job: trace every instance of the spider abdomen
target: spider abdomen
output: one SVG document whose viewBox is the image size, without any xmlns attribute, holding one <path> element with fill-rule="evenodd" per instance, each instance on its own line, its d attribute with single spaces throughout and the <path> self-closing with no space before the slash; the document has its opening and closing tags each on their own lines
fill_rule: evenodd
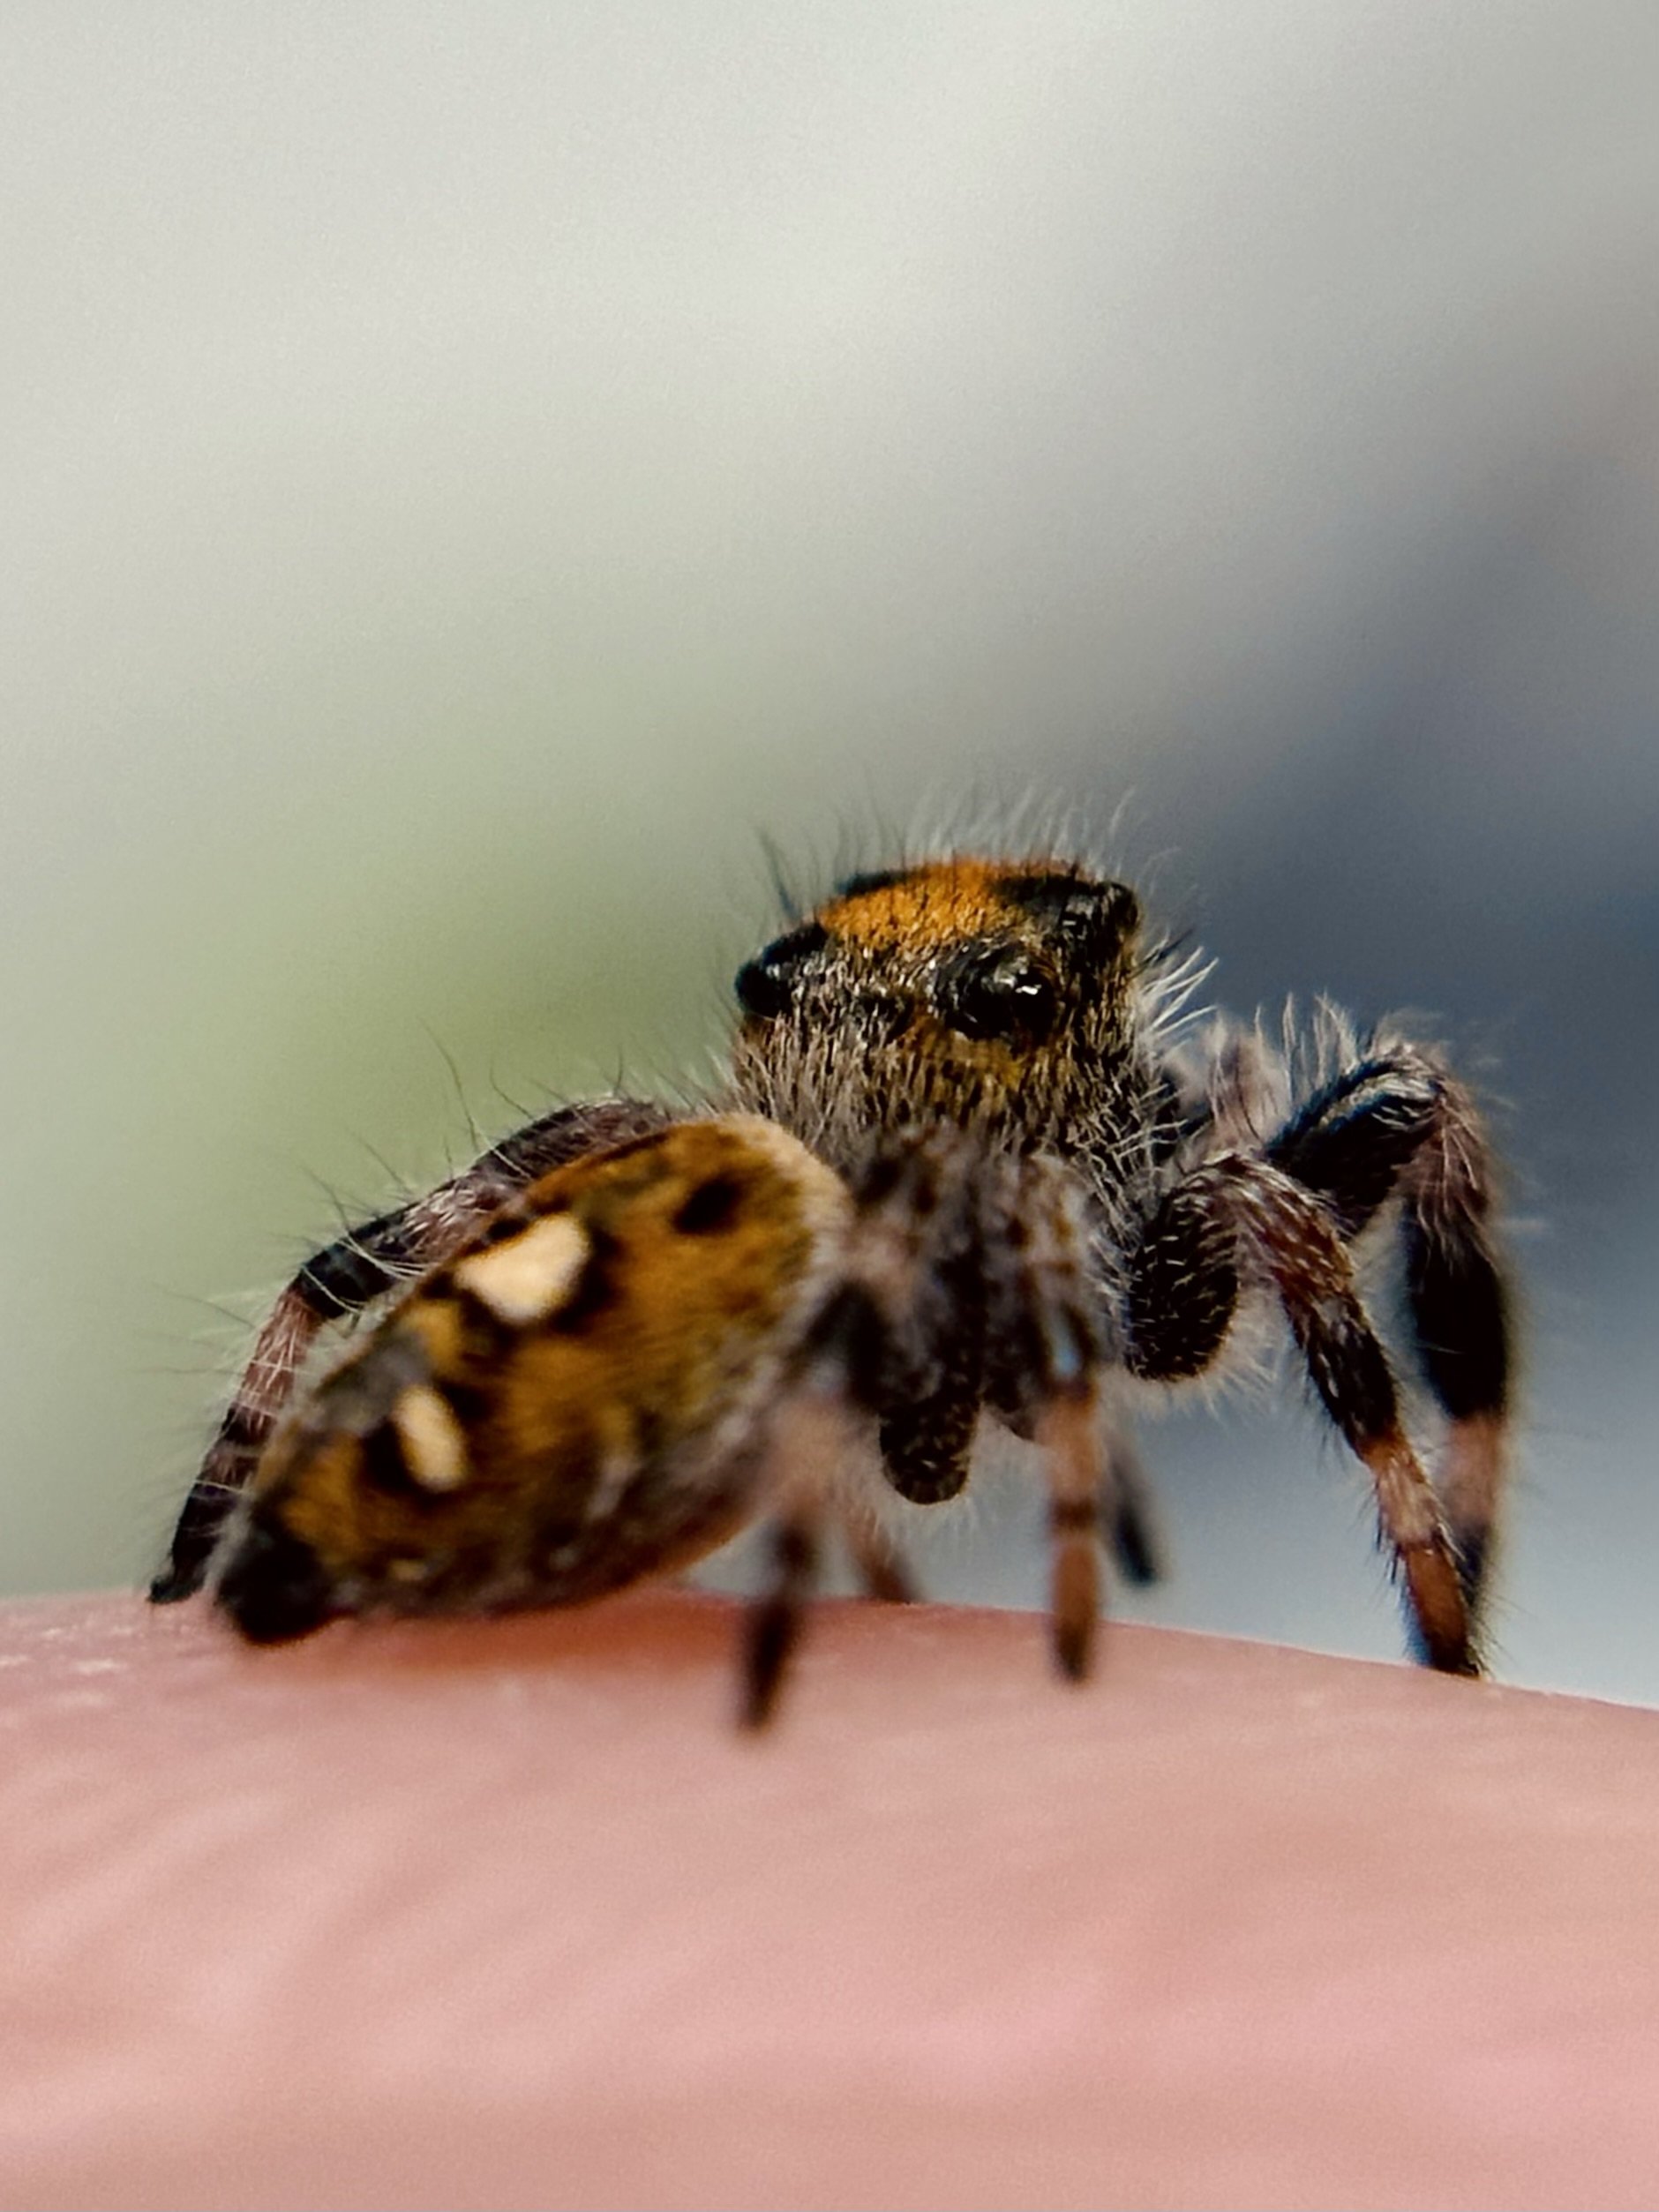
<svg viewBox="0 0 1659 2212">
<path fill-rule="evenodd" d="M 691 1562 L 726 1540 L 751 1514 L 779 1376 L 805 1336 L 838 1262 L 851 1201 L 838 1179 L 775 1125 L 737 1117 L 680 1124 L 543 1176 L 410 1292 L 363 1345 L 332 1370 L 273 1438 L 219 1562 L 218 1601 L 251 1641 L 286 1640 L 340 1613 L 469 1611 L 577 1602 Z"/>
</svg>

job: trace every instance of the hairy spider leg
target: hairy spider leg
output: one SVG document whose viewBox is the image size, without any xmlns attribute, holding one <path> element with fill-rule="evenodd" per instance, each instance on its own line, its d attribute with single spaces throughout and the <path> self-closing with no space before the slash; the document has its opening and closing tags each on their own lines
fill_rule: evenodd
<svg viewBox="0 0 1659 2212">
<path fill-rule="evenodd" d="M 1130 1254 L 1128 1362 L 1131 1372 L 1159 1380 L 1194 1374 L 1219 1349 L 1245 1271 L 1270 1283 L 1279 1297 L 1325 1411 L 1371 1476 L 1382 1541 L 1390 1548 L 1406 1588 L 1408 1623 L 1420 1658 L 1439 1671 L 1467 1675 L 1479 1672 L 1457 1554 L 1437 1495 L 1403 1430 L 1393 1376 L 1355 1286 L 1352 1265 L 1337 1226 L 1321 1199 L 1278 1169 L 1242 1153 L 1232 1153 L 1198 1168 L 1167 1195 L 1149 1225 L 1145 1247 Z M 1179 1314 L 1160 1305 L 1154 1294 L 1185 1277 L 1184 1303 Z M 1205 1316 L 1201 1331 L 1190 1323 L 1195 1310 Z"/>
<path fill-rule="evenodd" d="M 1450 1426 L 1439 1484 L 1468 1607 L 1478 1611 L 1505 1482 L 1512 1334 L 1505 1287 L 1490 1233 L 1495 1175 L 1480 1117 L 1467 1092 L 1425 1053 L 1398 1047 L 1366 1056 L 1316 1091 L 1266 1148 L 1266 1160 L 1325 1199 L 1346 1237 L 1356 1236 L 1397 1189 L 1401 1196 L 1408 1308 L 1421 1368 Z"/>
<path fill-rule="evenodd" d="M 1107 1464 L 1105 1494 L 1106 1537 L 1117 1568 L 1129 1583 L 1144 1588 L 1161 1579 L 1163 1570 L 1148 1476 L 1133 1436 L 1126 1422 L 1119 1419 L 1106 1422 L 1103 1441 Z"/>
</svg>

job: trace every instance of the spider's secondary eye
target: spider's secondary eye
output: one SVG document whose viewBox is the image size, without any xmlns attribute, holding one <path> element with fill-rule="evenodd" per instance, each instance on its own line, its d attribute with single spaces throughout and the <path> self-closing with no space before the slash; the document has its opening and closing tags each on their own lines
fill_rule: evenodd
<svg viewBox="0 0 1659 2212">
<path fill-rule="evenodd" d="M 1040 965 L 1020 953 L 975 956 L 948 971 L 938 995 L 942 1016 L 960 1034 L 978 1040 L 1017 1040 L 1031 1044 L 1041 1043 L 1051 1034 L 1059 1014 L 1059 997 L 1054 981 Z"/>
<path fill-rule="evenodd" d="M 1140 927 L 1141 904 L 1130 886 L 1110 881 L 1089 882 L 1067 874 L 1034 874 L 1004 879 L 999 890 L 1055 935 L 1067 959 L 1080 959 L 1092 967 L 1116 956 Z"/>
<path fill-rule="evenodd" d="M 794 996 L 800 964 L 828 943 L 828 932 L 818 923 L 809 923 L 768 945 L 758 956 L 739 969 L 734 981 L 734 991 L 745 1013 L 759 1020 L 775 1019 L 787 1010 Z"/>
</svg>

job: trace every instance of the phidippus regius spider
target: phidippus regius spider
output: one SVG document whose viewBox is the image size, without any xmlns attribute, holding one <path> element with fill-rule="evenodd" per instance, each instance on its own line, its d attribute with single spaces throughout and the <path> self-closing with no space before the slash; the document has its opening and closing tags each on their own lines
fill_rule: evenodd
<svg viewBox="0 0 1659 2212">
<path fill-rule="evenodd" d="M 364 1225 L 312 1258 L 277 1301 L 186 1504 L 153 1598 L 181 1599 L 211 1580 L 219 1607 L 254 1642 L 295 1638 L 343 1614 L 473 1612 L 578 1602 L 699 1559 L 756 1518 L 771 1526 L 768 1585 L 748 1617 L 745 1714 L 769 1713 L 813 1582 L 825 1524 L 839 1523 L 873 1595 L 906 1596 L 905 1569 L 868 1503 L 873 1481 L 924 1504 L 961 1491 L 980 1424 L 991 1420 L 1041 1446 L 1050 1499 L 1054 1651 L 1064 1674 L 1085 1673 L 1098 1612 L 1101 1541 L 1132 1579 L 1155 1571 L 1118 1402 L 1131 1381 L 1196 1378 L 1220 1361 L 1242 1308 L 1278 1304 L 1329 1419 L 1369 1472 L 1418 1656 L 1445 1672 L 1475 1675 L 1483 1581 L 1503 1479 L 1508 1343 L 1487 1139 L 1470 1097 L 1431 1052 L 1389 1034 L 1356 1045 L 1327 1022 L 1325 1068 L 1295 1085 L 1295 1054 L 1220 1023 L 1195 1031 L 1179 1016 L 1196 968 L 1146 941 L 1137 893 L 1065 860 L 948 858 L 853 878 L 739 971 L 740 1016 L 725 1089 L 696 1114 L 616 1096 L 543 1116 L 417 1202 Z M 1398 1224 L 1412 1357 L 1448 1424 L 1435 1482 L 1406 1436 L 1393 1372 L 1356 1289 L 1351 1247 L 1382 1218 Z M 393 1300 L 379 1324 L 290 1407 L 299 1368 L 319 1330 Z"/>
</svg>

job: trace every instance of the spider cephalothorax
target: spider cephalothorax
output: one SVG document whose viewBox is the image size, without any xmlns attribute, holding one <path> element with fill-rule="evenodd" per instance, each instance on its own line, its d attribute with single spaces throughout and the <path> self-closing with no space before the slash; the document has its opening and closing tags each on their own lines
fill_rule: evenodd
<svg viewBox="0 0 1659 2212">
<path fill-rule="evenodd" d="M 1245 1306 L 1279 1306 L 1325 1412 L 1368 1472 L 1419 1655 L 1445 1672 L 1478 1672 L 1475 1633 L 1502 1482 L 1509 1358 L 1505 1293 L 1491 1241 L 1492 1173 L 1472 1099 L 1432 1052 L 1381 1031 L 1364 1042 L 1327 1020 L 1322 1063 L 1223 1023 L 1183 1033 L 1175 1013 L 1198 969 L 1144 942 L 1137 895 L 1070 860 L 955 856 L 853 878 L 739 971 L 739 1024 L 727 1091 L 689 1117 L 625 1098 L 558 1111 L 517 1132 L 439 1190 L 316 1255 L 277 1302 L 182 1516 L 156 1599 L 187 1596 L 213 1571 L 224 1610 L 257 1641 L 304 1633 L 334 1614 L 567 1603 L 686 1562 L 758 1515 L 775 1527 L 773 1584 L 753 1617 L 746 1711 L 764 1717 L 792 1643 L 825 1517 L 840 1518 L 876 1594 L 904 1595 L 904 1572 L 860 1496 L 873 1474 L 923 1504 L 961 1490 L 981 1424 L 994 1421 L 1043 1445 L 1051 1498 L 1055 1652 L 1069 1674 L 1087 1666 L 1102 1535 L 1131 1576 L 1154 1568 L 1121 1399 L 1132 1381 L 1182 1382 L 1219 1361 Z M 1350 1248 L 1386 1219 L 1399 1224 L 1409 1354 L 1448 1425 L 1436 1481 L 1404 1430 L 1394 1371 L 1357 1292 Z M 320 1327 L 402 1291 L 372 1335 L 289 1412 L 301 1357 Z"/>
<path fill-rule="evenodd" d="M 849 879 L 832 899 L 739 970 L 735 988 L 744 1016 L 733 1054 L 734 1088 L 745 1102 L 782 1121 L 830 1159 L 853 1160 L 882 1133 L 939 1121 L 976 1128 L 990 1141 L 1024 1151 L 1047 1146 L 1076 1159 L 1099 1157 L 1154 1119 L 1160 1079 L 1148 1048 L 1141 903 L 1128 886 L 1092 877 L 1079 867 L 954 858 Z"/>
</svg>

